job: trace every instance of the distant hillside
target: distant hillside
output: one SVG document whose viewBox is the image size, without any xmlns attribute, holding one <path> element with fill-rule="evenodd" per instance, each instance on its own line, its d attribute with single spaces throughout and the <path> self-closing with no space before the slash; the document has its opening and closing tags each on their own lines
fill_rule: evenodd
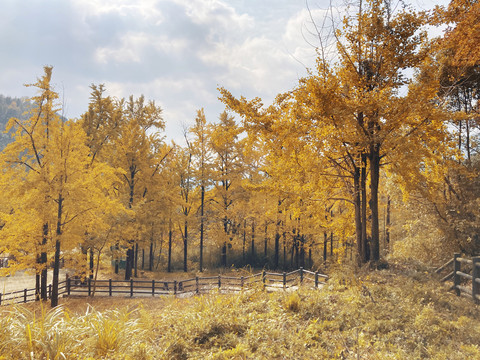
<svg viewBox="0 0 480 360">
<path fill-rule="evenodd" d="M 11 141 L 11 137 L 7 134 L 4 133 L 5 127 L 9 119 L 13 117 L 22 118 L 24 114 L 28 109 L 30 105 L 29 101 L 25 98 L 14 98 L 2 95 L 0 95 L 0 151 Z"/>
</svg>

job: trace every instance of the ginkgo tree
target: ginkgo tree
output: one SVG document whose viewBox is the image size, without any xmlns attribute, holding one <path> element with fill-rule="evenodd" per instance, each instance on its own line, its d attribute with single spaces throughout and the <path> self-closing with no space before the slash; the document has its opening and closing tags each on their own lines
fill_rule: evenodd
<svg viewBox="0 0 480 360">
<path fill-rule="evenodd" d="M 114 199 L 112 190 L 118 179 L 116 171 L 108 165 L 101 163 L 90 167 L 89 149 L 86 145 L 86 136 L 80 124 L 64 119 L 58 115 L 57 101 L 58 95 L 51 87 L 52 67 L 44 67 L 45 73 L 33 86 L 38 88 L 39 94 L 32 98 L 33 107 L 28 120 L 10 119 L 7 129 L 13 131 L 14 141 L 2 152 L 1 160 L 3 183 L 8 183 L 16 199 L 11 205 L 11 212 L 2 215 L 5 225 L 2 233 L 10 253 L 22 255 L 15 258 L 21 265 L 36 248 L 47 255 L 47 261 L 42 261 L 38 270 L 44 270 L 48 266 L 49 260 L 53 258 L 53 278 L 51 299 L 52 307 L 58 304 L 58 293 L 60 257 L 74 257 L 84 239 L 85 225 L 98 223 L 98 213 L 115 214 L 118 210 L 118 204 Z M 32 263 L 28 261 L 22 265 L 29 267 Z M 29 235 L 24 239 L 20 237 L 25 234 Z"/>
<path fill-rule="evenodd" d="M 336 41 L 339 60 L 333 63 L 324 58 L 319 58 L 316 72 L 300 80 L 298 85 L 293 91 L 278 96 L 274 105 L 264 109 L 259 98 L 248 101 L 244 98 L 237 99 L 227 90 L 221 89 L 222 101 L 243 117 L 253 137 L 259 130 L 271 139 L 279 138 L 290 151 L 278 160 L 289 164 L 292 155 L 306 165 L 313 156 L 318 166 L 304 166 L 305 171 L 318 171 L 317 176 L 334 177 L 341 181 L 349 182 L 342 190 L 353 189 L 350 196 L 355 208 L 356 231 L 360 262 L 366 261 L 366 219 L 370 217 L 371 259 L 378 262 L 380 256 L 379 207 L 380 168 L 387 165 L 390 169 L 408 177 L 405 168 L 421 172 L 423 160 L 449 146 L 444 114 L 437 98 L 438 77 L 420 77 L 414 84 L 406 75 L 405 70 L 431 66 L 432 59 L 430 55 L 426 34 L 422 29 L 425 22 L 425 15 L 404 7 L 394 10 L 391 3 L 378 0 L 360 1 L 355 15 L 344 17 L 344 28 L 336 30 Z M 365 212 L 369 204 L 369 215 Z"/>
</svg>

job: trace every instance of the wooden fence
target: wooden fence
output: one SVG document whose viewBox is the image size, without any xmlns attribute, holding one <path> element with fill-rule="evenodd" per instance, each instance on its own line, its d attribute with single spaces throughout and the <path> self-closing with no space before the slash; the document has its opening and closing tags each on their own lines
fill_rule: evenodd
<svg viewBox="0 0 480 360">
<path fill-rule="evenodd" d="M 317 272 L 312 272 L 301 268 L 291 272 L 278 273 L 263 271 L 259 273 L 241 277 L 223 276 L 198 277 L 181 280 L 119 280 L 95 280 L 88 278 L 83 281 L 74 277 L 68 277 L 59 284 L 59 296 L 113 296 L 136 297 L 171 295 L 178 296 L 184 294 L 190 295 L 210 292 L 217 289 L 221 292 L 232 292 L 259 287 L 269 290 L 283 290 L 304 285 L 317 288 L 327 281 L 328 276 Z M 25 289 L 0 296 L 0 305 L 22 303 L 36 300 L 35 289 Z M 49 299 L 51 292 L 51 284 L 48 293 Z"/>
<path fill-rule="evenodd" d="M 35 287 L 31 289 L 26 289 L 4 293 L 0 293 L 0 305 L 7 305 L 23 303 L 31 302 L 39 300 L 39 294 L 37 293 Z M 59 296 L 66 294 L 67 290 L 67 280 L 59 281 Z M 47 295 L 48 299 L 51 299 L 52 285 L 48 284 Z"/>
<path fill-rule="evenodd" d="M 451 289 L 456 291 L 457 296 L 464 294 L 472 297 L 472 298 L 476 303 L 480 303 L 480 257 L 473 257 L 472 259 L 462 258 L 460 253 L 455 253 L 454 258 L 436 270 L 438 274 L 453 264 L 453 270 L 441 279 L 442 283 L 444 281 L 453 280 L 453 285 Z"/>
</svg>

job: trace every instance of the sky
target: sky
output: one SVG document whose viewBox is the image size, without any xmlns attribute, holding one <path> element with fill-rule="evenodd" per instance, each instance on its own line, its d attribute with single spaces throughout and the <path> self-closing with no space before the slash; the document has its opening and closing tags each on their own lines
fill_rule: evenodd
<svg viewBox="0 0 480 360">
<path fill-rule="evenodd" d="M 118 98 L 144 95 L 147 100 L 152 100 L 163 109 L 167 138 L 181 143 L 184 128 L 193 125 L 197 110 L 204 108 L 208 122 L 215 122 L 225 107 L 218 99 L 218 86 L 225 87 L 236 96 L 259 97 L 268 105 L 277 94 L 292 89 L 301 77 L 307 75 L 307 69 L 315 67 L 317 39 L 313 34 L 311 15 L 317 24 L 321 23 L 330 0 L 308 0 L 308 8 L 305 0 L 3 0 L 0 15 L 0 94 L 14 97 L 33 96 L 34 89 L 24 87 L 43 75 L 43 65 L 53 66 L 53 86 L 61 96 L 66 118 L 77 118 L 88 109 L 91 84 L 105 84 L 107 94 Z M 429 0 L 413 0 L 413 5 L 420 9 L 429 9 L 433 3 Z"/>
</svg>

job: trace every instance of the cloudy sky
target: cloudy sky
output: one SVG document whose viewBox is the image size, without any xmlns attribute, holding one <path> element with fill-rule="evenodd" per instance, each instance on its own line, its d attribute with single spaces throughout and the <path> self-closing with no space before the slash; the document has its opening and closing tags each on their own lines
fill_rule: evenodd
<svg viewBox="0 0 480 360">
<path fill-rule="evenodd" d="M 291 89 L 300 77 L 306 75 L 306 68 L 314 67 L 316 39 L 308 34 L 312 27 L 305 0 L 16 0 L 2 0 L 0 15 L 0 94 L 11 96 L 32 96 L 33 92 L 22 85 L 32 83 L 43 74 L 43 65 L 54 66 L 53 81 L 56 90 L 63 96 L 66 116 L 71 118 L 78 117 L 87 109 L 91 84 L 105 84 L 109 95 L 120 97 L 145 95 L 163 108 L 167 129 L 167 137 L 179 141 L 182 136 L 182 126 L 193 123 L 197 109 L 204 108 L 209 121 L 215 121 L 224 107 L 218 100 L 217 86 L 224 86 L 237 96 L 243 95 L 249 98 L 258 96 L 269 103 L 277 93 Z M 330 0 L 307 0 L 315 20 L 321 21 Z M 425 9 L 431 7 L 430 0 L 412 0 L 416 7 Z"/>
</svg>

